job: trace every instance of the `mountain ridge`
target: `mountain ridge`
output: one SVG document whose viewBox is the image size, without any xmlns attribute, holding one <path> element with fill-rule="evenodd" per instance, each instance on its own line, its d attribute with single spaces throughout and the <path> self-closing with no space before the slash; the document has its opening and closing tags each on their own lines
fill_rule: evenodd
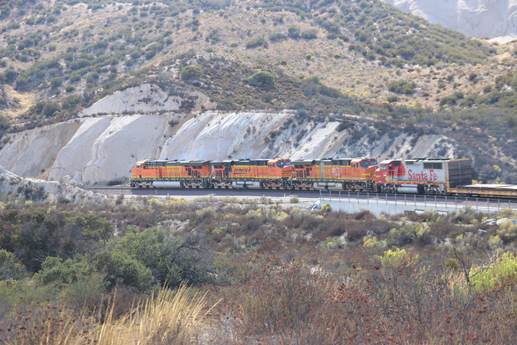
<svg viewBox="0 0 517 345">
<path fill-rule="evenodd" d="M 466 35 L 487 38 L 507 37 L 507 40 L 517 40 L 517 1 L 513 0 L 482 0 L 466 1 L 458 0 L 454 1 L 440 0 L 382 0 L 387 3 L 393 5 L 402 10 L 421 17 L 433 23 L 442 25 L 447 28 L 461 32 Z"/>
</svg>

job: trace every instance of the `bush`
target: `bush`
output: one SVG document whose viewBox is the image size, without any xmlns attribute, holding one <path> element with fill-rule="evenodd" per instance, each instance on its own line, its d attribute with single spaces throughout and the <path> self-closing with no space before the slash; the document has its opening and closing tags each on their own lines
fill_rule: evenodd
<svg viewBox="0 0 517 345">
<path fill-rule="evenodd" d="M 130 232 L 113 242 L 110 252 L 117 254 L 115 265 L 120 264 L 127 266 L 132 265 L 134 270 L 140 276 L 122 280 L 131 281 L 137 285 L 127 284 L 137 287 L 146 279 L 174 288 L 179 286 L 183 282 L 190 284 L 201 284 L 210 280 L 211 262 L 207 251 L 203 251 L 194 238 L 183 239 L 175 237 L 163 229 L 149 229 L 142 232 Z M 147 277 L 147 273 L 143 268 L 151 273 L 151 277 Z M 112 271 L 117 269 L 113 266 Z M 118 274 L 123 274 L 121 270 Z"/>
<path fill-rule="evenodd" d="M 410 82 L 402 80 L 398 80 L 400 81 L 395 81 L 388 84 L 388 90 L 391 92 L 399 94 L 409 95 L 413 95 L 415 92 L 416 85 L 414 82 Z"/>
<path fill-rule="evenodd" d="M 410 264 L 413 260 L 413 257 L 404 249 L 395 248 L 391 249 L 385 251 L 383 255 L 379 258 L 381 262 L 384 267 L 388 267 L 395 268 Z"/>
<path fill-rule="evenodd" d="M 471 269 L 469 274 L 472 285 L 475 290 L 479 292 L 487 291 L 507 285 L 513 285 L 517 284 L 517 255 L 512 253 L 507 252 L 498 257 L 496 261 L 485 268 L 481 267 L 475 267 Z"/>
<path fill-rule="evenodd" d="M 52 102 L 37 102 L 32 108 L 31 106 L 30 112 L 33 113 L 47 117 L 52 117 L 58 113 L 61 109 L 60 105 L 58 103 Z"/>
<path fill-rule="evenodd" d="M 88 263 L 83 259 L 70 259 L 64 260 L 58 257 L 52 257 L 48 256 L 45 260 L 42 265 L 41 269 L 35 276 L 40 283 L 44 285 L 52 284 L 58 286 L 64 286 L 78 281 L 81 277 L 88 276 L 92 271 Z"/>
<path fill-rule="evenodd" d="M 324 292 L 316 283 L 315 279 L 300 265 L 294 264 L 282 267 L 280 271 L 266 266 L 263 271 L 253 273 L 252 278 L 244 289 L 239 308 L 245 334 L 253 335 L 270 334 L 275 334 L 290 330 L 301 329 L 310 320 L 314 317 L 324 300 Z"/>
<path fill-rule="evenodd" d="M 288 37 L 294 39 L 298 39 L 300 36 L 300 29 L 296 27 L 289 27 L 288 30 Z"/>
<path fill-rule="evenodd" d="M 121 284 L 130 287 L 132 287 L 142 292 L 148 291 L 155 283 L 151 270 L 148 268 L 141 262 L 124 252 L 116 251 L 107 251 L 97 255 L 94 261 L 95 261 L 96 269 L 104 273 L 106 277 L 107 287 L 111 289 Z"/>
<path fill-rule="evenodd" d="M 245 44 L 247 49 L 252 49 L 260 47 L 267 47 L 267 41 L 263 38 L 265 37 L 255 37 Z"/>
<path fill-rule="evenodd" d="M 317 37 L 317 31 L 315 30 L 306 30 L 308 31 L 303 31 L 301 34 L 301 38 L 308 40 L 316 39 Z"/>
<path fill-rule="evenodd" d="M 0 280 L 17 280 L 23 278 L 27 273 L 24 266 L 18 260 L 13 253 L 7 251 L 3 249 L 0 249 Z"/>
<path fill-rule="evenodd" d="M 430 233 L 430 226 L 426 223 L 408 223 L 396 228 L 391 229 L 388 234 L 387 239 L 389 245 L 402 246 L 410 244 L 414 242 L 418 242 L 421 244 L 428 244 L 431 242 Z"/>
<path fill-rule="evenodd" d="M 517 239 L 517 224 L 515 224 L 513 220 L 508 220 L 500 225 L 498 230 L 497 232 L 499 236 L 505 243 L 509 243 Z"/>
<path fill-rule="evenodd" d="M 287 39 L 288 38 L 287 35 L 286 35 L 282 33 L 273 33 L 269 36 L 269 40 L 272 42 L 279 42 Z"/>
<path fill-rule="evenodd" d="M 184 81 L 188 82 L 199 79 L 201 77 L 202 73 L 201 69 L 199 66 L 193 65 L 189 65 L 181 68 L 180 73 L 180 78 Z"/>
<path fill-rule="evenodd" d="M 250 85 L 260 89 L 266 90 L 270 90 L 274 88 L 275 84 L 275 78 L 273 74 L 269 72 L 265 71 L 258 71 L 246 79 L 245 82 Z"/>
<path fill-rule="evenodd" d="M 0 83 L 11 84 L 15 82 L 18 75 L 18 74 L 14 69 L 10 68 L 5 71 L 6 72 L 0 73 Z"/>
<path fill-rule="evenodd" d="M 0 224 L 7 224 L 9 231 L 0 231 L 0 247 L 15 254 L 18 259 L 29 271 L 34 272 L 38 271 L 45 260 L 48 256 L 60 257 L 64 259 L 71 258 L 79 254 L 93 251 L 112 235 L 113 230 L 110 224 L 102 217 L 87 213 L 80 212 L 76 213 L 68 211 L 58 210 L 54 208 L 33 207 L 24 209 L 20 208 L 8 208 L 0 212 Z"/>
</svg>

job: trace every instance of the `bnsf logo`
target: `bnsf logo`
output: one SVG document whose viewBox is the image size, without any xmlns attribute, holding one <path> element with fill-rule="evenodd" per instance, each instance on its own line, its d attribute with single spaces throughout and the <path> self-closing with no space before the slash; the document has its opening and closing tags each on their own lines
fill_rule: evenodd
<svg viewBox="0 0 517 345">
<path fill-rule="evenodd" d="M 409 179 L 415 181 L 437 181 L 438 179 L 438 175 L 433 171 L 435 170 L 431 169 L 428 172 L 426 171 L 421 172 L 417 173 L 410 169 L 409 168 L 408 173 Z"/>
<path fill-rule="evenodd" d="M 245 167 L 234 168 L 236 167 L 233 168 L 233 173 L 236 175 L 247 175 L 251 173 L 251 168 Z"/>
</svg>

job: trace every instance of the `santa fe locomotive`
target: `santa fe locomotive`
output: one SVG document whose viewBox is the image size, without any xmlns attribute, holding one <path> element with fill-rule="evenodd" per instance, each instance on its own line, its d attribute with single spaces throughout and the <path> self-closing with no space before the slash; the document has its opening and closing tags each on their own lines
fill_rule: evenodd
<svg viewBox="0 0 517 345">
<path fill-rule="evenodd" d="M 473 172 L 471 159 L 397 159 L 378 161 L 373 158 L 330 158 L 313 160 L 265 159 L 255 159 L 212 161 L 191 161 L 147 160 L 139 162 L 131 170 L 130 186 L 134 188 L 179 188 L 228 189 L 232 188 L 292 190 L 335 190 L 357 192 L 401 193 L 484 196 L 516 198 L 517 194 L 517 186 L 501 185 L 472 185 Z"/>
</svg>

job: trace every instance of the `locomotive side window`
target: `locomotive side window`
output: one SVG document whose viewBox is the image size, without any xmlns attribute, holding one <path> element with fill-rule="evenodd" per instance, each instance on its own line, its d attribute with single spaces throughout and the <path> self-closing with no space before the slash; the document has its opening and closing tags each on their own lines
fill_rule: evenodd
<svg viewBox="0 0 517 345">
<path fill-rule="evenodd" d="M 442 168 L 442 163 L 424 163 L 423 167 L 425 168 L 423 169 L 428 169 L 441 170 Z"/>
</svg>

